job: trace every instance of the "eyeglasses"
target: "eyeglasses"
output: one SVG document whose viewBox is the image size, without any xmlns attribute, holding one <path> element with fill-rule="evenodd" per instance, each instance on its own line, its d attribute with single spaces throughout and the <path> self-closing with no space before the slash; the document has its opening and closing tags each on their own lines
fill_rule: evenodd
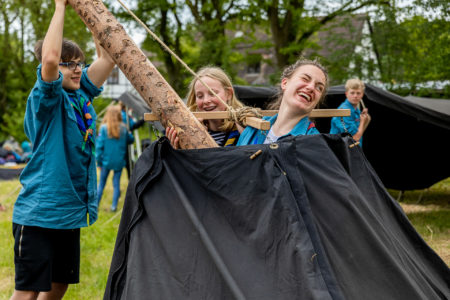
<svg viewBox="0 0 450 300">
<path fill-rule="evenodd" d="M 76 70 L 77 65 L 81 70 L 85 67 L 85 63 L 81 62 L 77 62 L 71 61 L 69 62 L 65 62 L 59 63 L 60 66 L 64 66 L 68 68 L 68 69 L 73 71 Z"/>
</svg>

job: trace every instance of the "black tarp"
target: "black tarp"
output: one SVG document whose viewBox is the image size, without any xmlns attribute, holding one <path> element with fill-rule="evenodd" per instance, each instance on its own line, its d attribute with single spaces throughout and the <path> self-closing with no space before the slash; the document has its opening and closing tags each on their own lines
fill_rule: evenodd
<svg viewBox="0 0 450 300">
<path fill-rule="evenodd" d="M 450 176 L 450 115 L 435 105 L 419 105 L 397 95 L 371 85 L 367 84 L 363 100 L 373 119 L 363 137 L 363 148 L 366 156 L 387 188 L 402 190 L 424 189 Z M 237 96 L 248 105 L 259 107 L 265 107 L 277 90 L 267 87 L 261 88 L 255 87 L 235 86 Z M 345 87 L 341 85 L 331 87 L 325 100 L 325 104 L 320 108 L 337 108 L 345 99 Z M 331 118 L 320 118 L 316 119 L 317 127 L 321 133 L 329 133 Z"/>
<path fill-rule="evenodd" d="M 348 148 L 352 141 L 348 136 L 328 135 L 289 137 L 278 144 L 191 150 L 173 150 L 165 137 L 144 150 L 137 163 L 129 184 L 105 293 L 104 299 L 232 299 L 239 295 L 246 299 L 449 299 L 450 272 L 447 266 L 416 232 L 395 200 L 390 197 L 359 147 Z M 249 157 L 259 149 L 263 152 L 252 161 Z"/>
</svg>

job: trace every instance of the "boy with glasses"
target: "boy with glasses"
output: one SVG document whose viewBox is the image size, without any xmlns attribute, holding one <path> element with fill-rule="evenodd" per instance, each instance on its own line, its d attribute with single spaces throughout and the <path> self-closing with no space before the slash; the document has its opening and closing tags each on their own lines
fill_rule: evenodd
<svg viewBox="0 0 450 300">
<path fill-rule="evenodd" d="M 25 131 L 33 146 L 32 156 L 21 176 L 22 189 L 15 204 L 13 215 L 13 232 L 15 239 L 14 251 L 15 257 L 15 290 L 12 299 L 59 299 L 63 297 L 70 283 L 79 283 L 80 245 L 80 228 L 94 223 L 97 218 L 95 144 L 95 126 L 96 114 L 92 105 L 92 100 L 101 93 L 103 84 L 114 66 L 114 61 L 96 42 L 98 59 L 84 69 L 84 53 L 75 42 L 63 39 L 64 18 L 67 0 L 55 0 L 55 11 L 44 40 L 37 43 L 35 47 L 35 55 L 41 63 L 37 69 L 37 81 L 28 98 L 24 124 Z"/>
</svg>

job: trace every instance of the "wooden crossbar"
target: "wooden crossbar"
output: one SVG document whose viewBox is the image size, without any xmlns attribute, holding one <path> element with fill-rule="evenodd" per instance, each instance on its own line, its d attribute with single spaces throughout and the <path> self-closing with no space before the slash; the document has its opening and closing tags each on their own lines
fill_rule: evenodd
<svg viewBox="0 0 450 300">
<path fill-rule="evenodd" d="M 309 117 L 313 118 L 330 117 L 341 117 L 350 116 L 351 113 L 349 109 L 315 109 L 310 113 Z M 210 112 L 193 112 L 194 116 L 199 119 L 209 120 L 218 119 L 226 119 L 230 118 L 230 114 L 226 111 L 214 111 Z M 246 123 L 250 126 L 262 130 L 270 130 L 270 122 L 254 117 L 246 117 Z M 159 121 L 158 116 L 152 113 L 144 113 L 144 121 Z M 264 116 L 271 116 L 275 115 L 279 111 L 275 110 L 262 110 L 258 111 Z"/>
</svg>

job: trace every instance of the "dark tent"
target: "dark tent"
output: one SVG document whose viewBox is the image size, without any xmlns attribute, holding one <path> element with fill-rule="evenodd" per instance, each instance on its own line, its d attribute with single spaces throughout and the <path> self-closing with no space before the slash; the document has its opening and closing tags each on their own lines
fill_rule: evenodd
<svg viewBox="0 0 450 300">
<path fill-rule="evenodd" d="M 133 92 L 129 91 L 124 93 L 117 99 L 124 103 L 127 107 L 131 108 L 133 112 L 138 118 L 139 119 L 143 117 L 144 113 L 148 113 L 151 112 L 151 111 L 147 103 L 143 100 L 141 96 L 135 92 Z"/>
<path fill-rule="evenodd" d="M 290 137 L 276 144 L 192 150 L 172 150 L 166 137 L 154 143 L 144 151 L 137 164 L 129 184 L 104 299 L 330 299 L 450 299 L 450 273 L 448 267 L 425 243 L 412 226 L 396 201 L 390 197 L 359 147 L 348 148 L 352 142 L 349 136 L 323 135 Z M 253 160 L 249 157 L 260 149 L 262 153 Z"/>
<path fill-rule="evenodd" d="M 430 100 L 423 104 L 417 104 L 417 100 L 409 100 L 371 85 L 367 84 L 363 101 L 369 110 L 372 120 L 364 136 L 363 150 L 366 156 L 386 187 L 401 190 L 424 189 L 450 176 L 450 115 L 447 110 L 450 102 Z M 236 86 L 236 93 L 241 100 L 249 105 L 263 107 L 268 103 L 275 93 L 275 88 L 264 88 Z M 345 89 L 342 85 L 331 87 L 322 108 L 337 108 L 345 99 Z M 316 120 L 319 131 L 323 133 L 329 132 L 331 119 L 326 118 Z"/>
</svg>

